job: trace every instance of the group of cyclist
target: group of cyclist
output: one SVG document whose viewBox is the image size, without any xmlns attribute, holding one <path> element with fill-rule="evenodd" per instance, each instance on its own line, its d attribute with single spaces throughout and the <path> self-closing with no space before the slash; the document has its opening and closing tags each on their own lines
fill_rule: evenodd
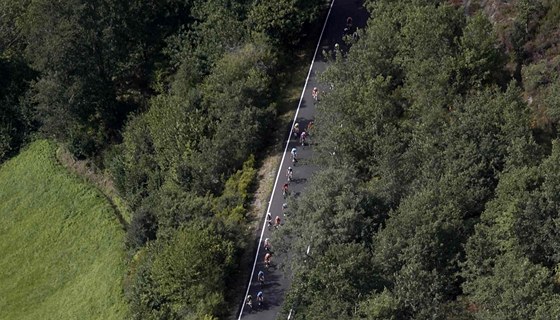
<svg viewBox="0 0 560 320">
<path fill-rule="evenodd" d="M 299 124 L 300 123 L 295 123 L 293 129 L 293 135 L 296 140 L 299 138 L 299 143 L 303 148 L 307 143 L 307 141 L 309 137 L 309 132 L 313 125 L 313 121 L 310 121 L 307 126 L 308 127 L 301 130 Z M 294 166 L 297 161 L 297 147 L 296 149 L 295 147 L 291 149 L 292 162 Z"/>
<path fill-rule="evenodd" d="M 292 131 L 295 138 L 299 138 L 299 142 L 302 147 L 306 146 L 306 141 L 309 135 L 309 132 L 313 125 L 313 121 L 310 121 L 306 129 L 301 130 L 299 124 L 300 123 L 295 123 Z M 262 307 L 264 303 L 264 295 L 262 289 L 264 289 L 265 283 L 265 271 L 260 270 L 257 275 L 257 279 L 261 286 L 261 290 L 256 294 L 257 306 Z M 264 259 L 264 267 L 267 272 L 271 264 L 272 254 L 272 247 L 269 238 L 264 239 L 264 248 L 265 252 Z M 285 200 L 289 194 L 289 185 L 293 180 L 293 170 L 292 166 L 289 166 L 286 172 L 286 181 L 281 189 Z M 355 36 L 356 30 L 351 17 L 348 17 L 344 33 L 345 36 Z M 273 224 L 271 212 L 267 212 L 267 220 L 269 231 L 273 226 L 277 229 L 280 225 L 281 219 L 279 215 L 277 215 Z M 297 152 L 297 148 L 294 146 L 291 150 L 291 155 L 292 165 L 295 166 L 298 160 Z M 317 102 L 318 100 L 319 91 L 317 87 L 314 87 L 312 91 L 312 96 L 314 101 Z M 246 298 L 246 304 L 253 310 L 253 297 L 249 294 Z M 283 213 L 287 207 L 287 203 L 283 203 L 282 208 Z"/>
<path fill-rule="evenodd" d="M 257 306 L 260 308 L 264 305 L 264 295 L 263 290 L 265 286 L 265 271 L 268 271 L 271 265 L 272 255 L 273 255 L 271 243 L 269 238 L 266 238 L 263 245 L 265 252 L 263 261 L 265 270 L 260 270 L 257 275 L 257 280 L 260 284 L 261 289 L 257 292 L 256 297 Z M 297 140 L 299 136 L 299 141 L 302 146 L 304 146 L 309 135 L 308 133 L 313 126 L 313 121 L 310 121 L 305 129 L 300 132 L 300 128 L 299 123 L 295 123 L 293 129 L 293 134 Z M 282 191 L 284 199 L 288 198 L 289 192 L 289 185 L 293 180 L 293 169 L 290 165 L 286 172 L 286 181 L 282 187 Z M 274 229 L 278 229 L 281 224 L 281 219 L 278 214 L 273 221 L 272 214 L 268 211 L 266 218 L 269 231 L 274 227 Z M 291 149 L 292 165 L 295 165 L 298 160 L 297 152 L 297 148 L 295 147 Z M 253 297 L 250 293 L 246 298 L 246 303 L 253 311 Z M 318 89 L 315 87 L 312 92 L 313 97 L 317 102 L 318 96 Z M 287 203 L 282 203 L 282 213 L 287 207 Z"/>
<path fill-rule="evenodd" d="M 271 231 L 274 226 L 275 230 L 279 228 L 281 223 L 281 219 L 279 215 L 276 216 L 273 223 L 272 216 L 272 215 L 269 211 L 266 218 L 267 222 L 268 230 Z"/>
<path fill-rule="evenodd" d="M 264 301 L 264 296 L 262 291 L 259 291 L 256 296 L 258 305 L 260 307 L 263 305 Z M 246 299 L 246 302 L 248 306 L 252 309 L 253 307 L 253 299 L 251 295 L 249 294 Z"/>
<path fill-rule="evenodd" d="M 256 295 L 257 302 L 257 306 L 262 309 L 264 302 L 264 296 L 263 291 L 265 284 L 265 271 L 260 270 L 257 275 L 257 279 L 260 284 L 260 289 Z M 264 239 L 264 246 L 265 252 L 264 259 L 264 267 L 267 272 L 270 268 L 272 256 L 271 245 L 269 238 Z M 246 304 L 253 310 L 254 306 L 253 305 L 253 298 L 250 293 L 246 298 Z"/>
</svg>

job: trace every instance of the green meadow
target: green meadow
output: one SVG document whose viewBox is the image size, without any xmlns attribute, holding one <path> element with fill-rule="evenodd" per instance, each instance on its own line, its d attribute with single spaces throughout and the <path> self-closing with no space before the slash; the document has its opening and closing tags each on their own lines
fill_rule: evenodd
<svg viewBox="0 0 560 320">
<path fill-rule="evenodd" d="M 115 217 L 113 210 L 102 194 L 79 178 L 67 172 L 55 159 L 56 145 L 43 140 L 31 144 L 16 157 L 4 163 L 0 168 L 0 319 L 122 319 L 126 317 L 126 307 L 122 289 L 122 281 L 125 270 L 123 244 L 124 232 Z"/>
</svg>

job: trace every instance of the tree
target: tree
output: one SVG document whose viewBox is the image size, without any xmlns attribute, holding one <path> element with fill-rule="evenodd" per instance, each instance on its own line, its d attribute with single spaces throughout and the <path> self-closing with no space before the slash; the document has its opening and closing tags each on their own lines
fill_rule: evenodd
<svg viewBox="0 0 560 320">
<path fill-rule="evenodd" d="M 361 296 L 379 286 L 379 280 L 371 276 L 371 263 L 367 249 L 359 244 L 346 243 L 344 244 L 335 244 L 323 252 L 313 250 L 312 256 L 308 258 L 308 263 L 313 265 L 301 274 L 296 274 L 296 280 L 293 284 L 292 295 L 286 298 L 297 306 L 297 314 L 307 319 L 323 319 L 331 317 L 338 319 L 353 319 L 357 311 Z"/>
<path fill-rule="evenodd" d="M 474 235 L 467 244 L 467 264 L 465 269 L 468 279 L 474 279 L 488 273 L 495 262 L 495 257 L 510 252 L 528 258 L 534 263 L 539 263 L 549 267 L 555 266 L 559 261 L 560 250 L 555 230 L 556 221 L 558 217 L 558 200 L 555 195 L 557 166 L 558 148 L 555 143 L 552 155 L 539 166 L 527 167 L 521 167 L 504 174 L 497 189 L 496 198 L 488 204 Z"/>
<path fill-rule="evenodd" d="M 101 13 L 98 9 L 102 4 L 98 1 L 84 4 L 76 0 L 68 0 L 61 2 L 35 1 L 30 4 L 25 17 L 25 32 L 28 43 L 25 56 L 31 61 L 33 67 L 41 73 L 40 77 L 32 86 L 32 101 L 36 106 L 38 119 L 42 124 L 41 129 L 45 134 L 70 142 L 70 150 L 79 157 L 91 156 L 108 141 L 108 134 L 117 106 L 114 88 L 110 78 L 110 65 L 113 61 L 109 57 L 98 22 Z"/>
<path fill-rule="evenodd" d="M 510 252 L 497 257 L 495 265 L 489 273 L 465 283 L 464 288 L 466 293 L 476 306 L 476 317 L 480 319 L 530 319 L 535 318 L 535 313 L 553 298 L 552 288 L 549 271 L 544 267 L 533 264 L 525 258 Z"/>
<path fill-rule="evenodd" d="M 290 207 L 287 213 L 288 223 L 273 235 L 273 243 L 278 243 L 274 248 L 277 255 L 291 251 L 291 269 L 294 277 L 293 288 L 288 297 L 288 305 L 296 305 L 298 314 L 303 314 L 305 318 L 318 319 L 331 316 L 342 319 L 349 319 L 356 313 L 361 295 L 365 298 L 368 293 L 376 289 L 382 289 L 383 279 L 375 275 L 375 266 L 372 266 L 370 256 L 371 236 L 382 218 L 378 215 L 380 210 L 378 201 L 354 178 L 352 170 L 328 168 L 314 177 L 305 194 L 295 202 L 290 202 Z M 309 257 L 305 254 L 309 245 Z"/>
<path fill-rule="evenodd" d="M 205 80 L 200 89 L 203 97 L 201 104 L 205 119 L 203 126 L 204 135 L 200 139 L 197 149 L 188 160 L 188 170 L 192 173 L 191 187 L 194 191 L 204 193 L 209 190 L 216 194 L 220 192 L 224 181 L 236 170 L 241 167 L 244 161 L 262 145 L 266 136 L 265 130 L 275 112 L 275 105 L 270 103 L 270 94 L 267 89 L 270 85 L 272 80 L 271 74 L 275 65 L 275 55 L 269 46 L 263 42 L 255 44 L 248 44 L 238 50 L 225 55 L 217 64 L 213 72 Z"/>
<path fill-rule="evenodd" d="M 463 34 L 459 40 L 459 45 L 461 52 L 458 64 L 457 77 L 460 79 L 456 79 L 459 92 L 464 92 L 478 88 L 484 85 L 495 83 L 501 83 L 505 77 L 503 74 L 504 67 L 507 60 L 505 55 L 499 46 L 497 36 L 490 21 L 482 12 L 478 12 L 473 16 L 467 19 L 467 23 L 463 30 Z"/>
<path fill-rule="evenodd" d="M 194 225 L 179 228 L 176 233 L 170 240 L 163 243 L 154 260 L 151 272 L 153 279 L 157 283 L 155 287 L 166 300 L 169 307 L 173 313 L 183 317 L 189 315 L 217 315 L 224 311 L 224 295 L 225 280 L 229 270 L 233 264 L 234 246 L 210 228 Z"/>
<path fill-rule="evenodd" d="M 449 5 L 414 5 L 405 9 L 404 23 L 399 33 L 399 51 L 395 58 L 402 67 L 405 74 L 403 89 L 403 96 L 410 101 L 410 108 L 411 118 L 423 122 L 425 130 L 436 132 L 446 107 L 451 101 L 450 97 L 454 94 L 453 88 L 448 85 L 450 81 L 455 62 L 456 49 L 454 43 L 454 39 L 461 31 L 465 23 L 463 14 Z"/>
<path fill-rule="evenodd" d="M 163 176 L 162 169 L 157 162 L 155 155 L 155 149 L 147 122 L 145 117 L 139 116 L 131 118 L 123 134 L 124 140 L 122 147 L 122 151 L 113 159 L 112 172 L 116 179 L 121 190 L 127 199 L 131 207 L 135 210 L 141 203 L 143 198 L 145 198 L 151 193 L 159 189 L 163 183 Z"/>
<path fill-rule="evenodd" d="M 0 81 L 0 162 L 17 152 L 26 139 L 30 131 L 34 129 L 31 113 L 24 101 L 25 92 L 28 90 L 30 79 L 35 75 L 24 62 L 20 60 L 12 60 L 0 58 L 0 74 L 2 74 Z"/>
<path fill-rule="evenodd" d="M 375 320 L 396 320 L 405 318 L 400 309 L 401 307 L 397 297 L 391 293 L 388 289 L 384 289 L 381 293 L 374 294 L 365 301 L 360 304 L 359 315 L 358 319 Z"/>
<path fill-rule="evenodd" d="M 274 45 L 294 45 L 300 38 L 302 29 L 305 24 L 317 18 L 322 6 L 325 2 L 314 0 L 283 0 L 279 1 L 268 1 L 260 2 L 253 6 L 249 12 L 248 17 L 248 24 L 251 31 L 263 33 L 272 41 Z"/>
</svg>

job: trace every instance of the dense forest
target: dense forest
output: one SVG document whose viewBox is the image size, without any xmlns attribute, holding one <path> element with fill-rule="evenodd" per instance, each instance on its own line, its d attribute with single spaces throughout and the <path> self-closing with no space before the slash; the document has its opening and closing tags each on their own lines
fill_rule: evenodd
<svg viewBox="0 0 560 320">
<path fill-rule="evenodd" d="M 336 52 L 321 81 L 333 89 L 321 95 L 312 135 L 320 168 L 303 195 L 289 209 L 287 223 L 273 238 L 278 254 L 290 252 L 290 272 L 293 280 L 285 308 L 294 308 L 298 319 L 547 319 L 560 316 L 560 145 L 556 131 L 560 120 L 560 2 L 553 0 L 366 0 L 371 19 L 345 52 Z M 321 0 L 143 0 L 0 0 L 0 162 L 13 156 L 30 141 L 43 136 L 63 144 L 77 159 L 89 159 L 107 173 L 133 213 L 126 225 L 127 272 L 122 283 L 132 319 L 224 319 L 235 306 L 229 286 L 250 239 L 248 208 L 260 153 L 270 143 L 279 113 L 275 92 L 305 29 L 317 24 L 329 4 Z M 311 243 L 310 255 L 303 254 Z"/>
<path fill-rule="evenodd" d="M 560 316 L 560 144 L 558 140 L 559 80 L 560 1 L 448 1 L 426 0 L 369 0 L 366 5 L 372 17 L 348 53 L 339 51 L 321 80 L 333 90 L 324 94 L 318 106 L 314 136 L 321 154 L 317 159 L 321 168 L 307 190 L 290 210 L 289 221 L 273 241 L 292 253 L 291 269 L 294 281 L 285 308 L 297 310 L 296 319 L 556 319 Z"/>
</svg>

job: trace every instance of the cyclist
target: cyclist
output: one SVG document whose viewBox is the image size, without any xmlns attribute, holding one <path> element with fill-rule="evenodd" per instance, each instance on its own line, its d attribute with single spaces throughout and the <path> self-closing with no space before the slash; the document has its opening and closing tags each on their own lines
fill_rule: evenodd
<svg viewBox="0 0 560 320">
<path fill-rule="evenodd" d="M 289 182 L 291 182 L 293 179 L 293 171 L 292 167 L 288 167 L 286 174 L 287 180 Z"/>
<path fill-rule="evenodd" d="M 303 148 L 303 145 L 304 147 L 306 141 L 307 135 L 307 134 L 305 130 L 301 133 L 300 138 L 300 142 Z"/>
<path fill-rule="evenodd" d="M 306 133 L 307 131 L 307 135 L 309 135 L 309 133 L 313 127 L 314 123 L 313 119 L 312 121 L 309 122 L 307 126 Z"/>
<path fill-rule="evenodd" d="M 317 87 L 314 87 L 312 91 L 312 96 L 315 101 L 318 101 L 318 95 L 319 91 Z"/>
<path fill-rule="evenodd" d="M 344 29 L 344 34 L 347 35 L 353 34 L 354 32 L 353 20 L 352 17 L 348 17 L 347 20 L 346 27 Z"/>
<path fill-rule="evenodd" d="M 266 238 L 264 241 L 264 247 L 265 251 L 270 252 L 271 250 L 271 244 L 269 238 Z"/>
<path fill-rule="evenodd" d="M 295 138 L 297 138 L 300 130 L 299 125 L 299 123 L 295 123 L 294 125 L 293 132 Z"/>
<path fill-rule="evenodd" d="M 260 290 L 257 294 L 257 301 L 260 308 L 263 304 L 264 300 L 263 292 L 261 291 Z"/>
<path fill-rule="evenodd" d="M 261 271 L 263 270 L 259 271 L 258 276 L 258 280 L 260 283 L 262 288 L 263 285 L 264 287 L 265 281 L 265 276 L 263 271 Z"/>
<path fill-rule="evenodd" d="M 268 212 L 266 217 L 267 221 L 267 224 L 269 229 L 269 231 L 272 226 L 272 217 L 270 212 Z"/>
<path fill-rule="evenodd" d="M 264 257 L 264 261 L 265 267 L 268 271 L 269 266 L 270 268 L 272 254 L 269 252 L 267 252 Z"/>
<path fill-rule="evenodd" d="M 294 163 L 294 166 L 297 161 L 297 148 L 293 147 L 295 148 L 292 148 L 291 153 L 292 159 L 293 165 Z"/>
<path fill-rule="evenodd" d="M 277 215 L 275 219 L 275 223 L 274 226 L 277 230 L 279 228 L 281 223 L 281 219 L 279 215 Z"/>
<path fill-rule="evenodd" d="M 251 309 L 252 311 L 252 296 L 249 294 L 246 298 L 246 303 Z"/>
<path fill-rule="evenodd" d="M 286 182 L 283 186 L 282 190 L 283 198 L 286 199 L 289 193 L 288 187 L 289 189 L 289 184 L 287 183 Z"/>
</svg>

